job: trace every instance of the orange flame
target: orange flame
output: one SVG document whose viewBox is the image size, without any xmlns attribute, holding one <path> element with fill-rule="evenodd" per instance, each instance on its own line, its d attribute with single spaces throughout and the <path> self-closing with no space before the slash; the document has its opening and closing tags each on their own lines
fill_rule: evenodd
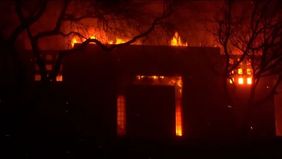
<svg viewBox="0 0 282 159">
<path fill-rule="evenodd" d="M 175 124 L 176 124 L 175 129 L 176 136 L 182 136 L 182 111 L 181 106 L 179 103 L 177 106 L 176 104 L 175 113 L 175 121 L 176 119 Z"/>
<path fill-rule="evenodd" d="M 181 39 L 181 38 L 178 33 L 179 32 L 175 32 L 174 36 L 173 37 L 170 42 L 170 45 L 173 46 L 180 46 L 184 47 L 188 46 L 188 43 L 187 42 L 183 42 Z"/>
<path fill-rule="evenodd" d="M 116 40 L 109 40 L 104 43 L 106 43 L 111 45 L 118 44 L 126 43 L 127 41 L 126 39 L 118 38 L 114 39 Z M 78 38 L 74 36 L 71 41 L 71 46 L 74 47 L 75 45 L 76 44 L 84 42 L 86 39 L 82 40 L 80 39 L 79 41 Z M 88 38 L 92 39 L 96 39 L 96 37 L 97 36 L 93 35 Z"/>
<path fill-rule="evenodd" d="M 115 44 L 119 44 L 124 43 L 127 41 L 125 40 L 120 38 L 116 38 Z"/>
<path fill-rule="evenodd" d="M 78 43 L 78 42 L 76 37 L 73 37 L 71 41 L 71 46 L 73 47 L 76 46 L 74 45 Z"/>
<path fill-rule="evenodd" d="M 96 39 L 96 37 L 97 36 L 94 35 L 90 36 L 90 39 Z"/>
</svg>

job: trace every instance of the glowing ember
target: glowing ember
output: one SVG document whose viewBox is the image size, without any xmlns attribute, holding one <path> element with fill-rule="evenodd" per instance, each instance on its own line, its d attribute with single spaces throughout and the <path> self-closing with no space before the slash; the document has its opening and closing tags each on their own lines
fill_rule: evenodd
<svg viewBox="0 0 282 159">
<path fill-rule="evenodd" d="M 170 42 L 170 45 L 173 46 L 185 46 L 183 47 L 188 46 L 187 42 L 182 42 L 181 38 L 178 33 L 179 32 L 175 32 L 174 36 L 173 37 Z"/>
</svg>

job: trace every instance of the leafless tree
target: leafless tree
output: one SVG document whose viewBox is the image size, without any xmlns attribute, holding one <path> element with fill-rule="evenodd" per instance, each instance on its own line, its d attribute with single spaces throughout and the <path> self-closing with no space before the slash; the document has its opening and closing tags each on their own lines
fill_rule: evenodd
<svg viewBox="0 0 282 159">
<path fill-rule="evenodd" d="M 225 76 L 227 80 L 231 75 L 233 70 L 237 69 L 240 64 L 245 60 L 250 59 L 251 61 L 251 66 L 253 70 L 253 75 L 254 81 L 250 89 L 250 93 L 248 103 L 248 107 L 246 115 L 246 127 L 248 127 L 250 121 L 249 117 L 253 109 L 254 109 L 262 102 L 268 99 L 276 93 L 277 89 L 281 82 L 282 78 L 282 47 L 281 49 L 282 21 L 281 16 L 282 12 L 280 3 L 276 0 L 250 1 L 245 1 L 245 7 L 240 8 L 237 4 L 242 2 L 231 0 L 226 0 L 223 14 L 216 18 L 217 29 L 215 34 L 221 46 L 222 46 L 225 57 Z M 266 77 L 271 77 L 275 80 L 270 92 L 264 97 L 260 99 L 256 99 L 257 88 L 261 80 Z M 237 50 L 236 55 L 239 60 L 235 60 L 233 64 L 230 62 L 235 55 L 235 50 Z M 227 81 L 226 79 L 225 87 L 227 92 Z"/>
<path fill-rule="evenodd" d="M 0 71 L 1 75 L 0 82 L 0 104 L 6 103 L 7 112 L 14 114 L 17 111 L 24 111 L 19 113 L 25 115 L 30 113 L 29 111 L 34 109 L 41 97 L 43 98 L 49 95 L 48 92 L 52 83 L 60 71 L 60 66 L 63 59 L 66 55 L 70 55 L 79 50 L 85 49 L 89 43 L 94 43 L 108 54 L 112 50 L 118 47 L 131 44 L 146 37 L 156 29 L 165 24 L 167 18 L 173 10 L 174 0 L 164 0 L 162 5 L 151 10 L 145 9 L 153 1 L 123 0 L 60 0 L 56 1 L 50 0 L 4 0 L 0 2 L 0 7 L 2 12 L 0 16 L 0 45 L 1 49 L 0 58 Z M 41 45 L 45 39 L 55 39 L 59 37 L 63 41 L 71 39 L 74 35 L 82 39 L 82 43 L 77 47 L 66 47 L 59 52 L 52 67 L 52 72 L 48 72 L 46 68 L 46 62 L 44 56 L 44 50 Z M 90 38 L 83 31 L 88 29 L 94 23 L 96 28 L 118 36 L 126 34 L 128 40 L 122 44 L 112 45 L 107 45 L 107 43 L 98 37 L 95 39 Z M 26 69 L 25 63 L 22 57 L 27 57 L 27 53 L 32 53 L 33 62 L 38 65 L 41 76 L 41 82 L 38 83 L 37 87 L 30 92 L 29 83 L 27 79 L 27 73 L 32 71 Z M 27 52 L 25 46 L 30 45 Z M 29 105 L 23 109 L 22 105 Z"/>
<path fill-rule="evenodd" d="M 3 120 L 6 125 L 1 128 L 5 129 L 14 128 L 21 130 L 18 132 L 26 131 L 25 128 L 21 129 L 22 123 L 32 123 L 34 119 L 28 120 L 31 118 L 38 118 L 37 114 L 33 113 L 43 103 L 50 100 L 49 96 L 53 94 L 51 84 L 56 78 L 60 70 L 61 63 L 64 57 L 87 47 L 89 43 L 94 43 L 99 47 L 103 49 L 105 53 L 109 53 L 114 49 L 118 47 L 131 44 L 148 36 L 156 29 L 164 25 L 168 16 L 173 12 L 174 0 L 164 0 L 162 5 L 160 5 L 156 8 L 150 8 L 152 1 L 148 0 L 143 1 L 133 0 L 58 0 L 2 0 L 0 3 L 1 14 L 0 15 L 0 46 L 1 50 L 0 55 L 0 84 L 1 126 Z M 82 43 L 76 47 L 66 47 L 60 50 L 52 67 L 52 72 L 48 72 L 45 59 L 43 55 L 45 50 L 42 46 L 42 41 L 48 39 L 55 40 L 59 38 L 66 42 L 74 36 L 80 37 Z M 105 32 L 109 32 L 114 36 L 125 36 L 128 40 L 124 43 L 113 45 L 109 45 L 102 39 L 98 37 L 94 39 L 91 38 L 83 31 L 87 31 L 92 24 L 99 30 Z M 38 65 L 41 76 L 41 82 L 38 82 L 35 89 L 30 86 L 26 76 L 32 70 L 26 70 L 26 64 L 23 57 L 28 57 L 27 53 L 32 55 L 33 62 Z M 59 102 L 66 99 L 60 96 Z M 8 119 L 13 119 L 17 124 L 13 123 Z M 27 52 L 26 45 L 29 47 Z"/>
<path fill-rule="evenodd" d="M 80 46 L 75 48 L 75 50 L 83 49 L 91 42 L 96 44 L 106 51 L 110 51 L 115 48 L 124 45 L 129 45 L 148 35 L 159 25 L 161 25 L 164 19 L 169 16 L 172 10 L 172 5 L 173 1 L 164 1 L 162 12 L 156 14 L 155 18 L 151 18 L 148 13 L 146 13 L 141 9 L 148 5 L 144 2 L 124 0 L 116 1 L 102 1 L 98 0 L 94 1 L 66 0 L 58 1 L 56 2 L 58 15 L 55 19 L 55 23 L 53 28 L 41 31 L 37 31 L 33 26 L 44 17 L 45 12 L 47 12 L 53 2 L 48 0 L 42 0 L 37 3 L 33 3 L 33 1 L 26 1 L 16 0 L 12 2 L 15 6 L 16 15 L 19 20 L 19 24 L 10 37 L 11 45 L 14 46 L 20 34 L 26 32 L 31 46 L 33 56 L 40 69 L 40 73 L 43 81 L 47 82 L 55 78 L 59 70 L 61 61 L 66 52 L 71 52 L 73 48 L 65 50 L 59 55 L 54 65 L 54 69 L 52 73 L 48 75 L 45 66 L 44 60 L 41 56 L 42 50 L 40 47 L 40 41 L 45 38 L 60 36 L 66 38 L 68 38 L 75 35 L 84 40 Z M 99 38 L 91 39 L 84 34 L 81 30 L 87 30 L 87 25 L 83 22 L 84 20 L 93 21 L 99 24 L 102 30 L 115 33 L 129 32 L 120 28 L 122 24 L 126 25 L 128 30 L 132 29 L 137 30 L 127 42 L 120 44 L 109 46 L 103 43 Z M 31 4 L 36 5 L 32 7 L 28 6 Z M 67 30 L 65 25 L 69 25 Z M 76 29 L 79 25 L 80 30 Z"/>
</svg>

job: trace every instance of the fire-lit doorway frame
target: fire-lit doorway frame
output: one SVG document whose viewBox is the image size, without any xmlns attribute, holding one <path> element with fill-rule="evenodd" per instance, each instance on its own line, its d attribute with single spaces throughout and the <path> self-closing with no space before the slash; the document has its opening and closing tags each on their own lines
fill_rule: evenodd
<svg viewBox="0 0 282 159">
<path fill-rule="evenodd" d="M 182 113 L 183 108 L 182 99 L 183 87 L 183 83 L 182 76 L 170 76 L 150 75 L 149 76 L 143 75 L 137 75 L 134 80 L 132 84 L 141 85 L 148 85 L 173 86 L 175 89 L 175 135 L 180 138 L 183 134 L 183 111 Z M 117 97 L 117 135 L 120 136 L 125 136 L 126 134 L 126 99 L 125 95 L 121 94 L 120 93 Z"/>
</svg>

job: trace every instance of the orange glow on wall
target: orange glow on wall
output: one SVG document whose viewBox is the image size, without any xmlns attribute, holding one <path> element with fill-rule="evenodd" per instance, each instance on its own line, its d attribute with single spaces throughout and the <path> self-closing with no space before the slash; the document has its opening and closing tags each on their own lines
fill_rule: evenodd
<svg viewBox="0 0 282 159">
<path fill-rule="evenodd" d="M 244 83 L 244 78 L 243 77 L 239 77 L 238 79 L 238 83 L 239 85 L 243 85 Z"/>
<path fill-rule="evenodd" d="M 124 136 L 126 133 L 126 103 L 125 96 L 121 95 L 120 94 L 117 98 L 117 132 L 118 136 Z"/>
<path fill-rule="evenodd" d="M 175 32 L 175 33 L 170 42 L 170 45 L 173 46 L 188 46 L 187 42 L 183 42 L 181 39 L 180 34 L 179 36 L 178 32 Z"/>
</svg>

